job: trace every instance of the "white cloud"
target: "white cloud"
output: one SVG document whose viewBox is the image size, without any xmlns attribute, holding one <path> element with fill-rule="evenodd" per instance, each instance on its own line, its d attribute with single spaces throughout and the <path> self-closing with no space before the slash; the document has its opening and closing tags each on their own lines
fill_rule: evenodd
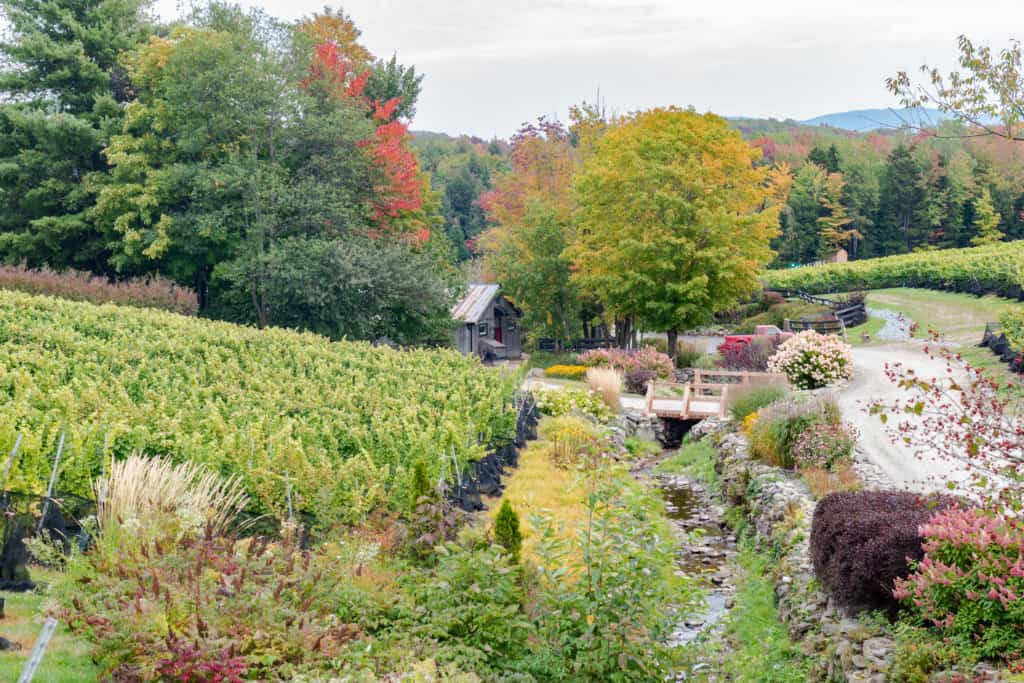
<svg viewBox="0 0 1024 683">
<path fill-rule="evenodd" d="M 415 128 L 507 136 L 522 122 L 540 114 L 559 114 L 600 87 L 612 107 L 625 111 L 662 104 L 690 105 L 727 114 L 805 118 L 831 111 L 896 104 L 881 85 L 886 75 L 927 62 L 948 66 L 955 56 L 956 38 L 961 33 L 1000 46 L 1024 26 L 1024 6 L 1010 0 L 978 0 L 974 3 L 909 0 L 829 2 L 825 0 L 783 0 L 772 3 L 736 0 L 730 3 L 684 0 L 511 0 L 506 2 L 461 0 L 351 0 L 343 5 L 364 33 L 364 43 L 379 56 L 398 52 L 401 61 L 415 65 L 426 77 Z M 320 10 L 323 0 L 242 0 L 285 18 L 296 18 Z M 163 16 L 174 15 L 173 0 L 160 0 Z"/>
</svg>

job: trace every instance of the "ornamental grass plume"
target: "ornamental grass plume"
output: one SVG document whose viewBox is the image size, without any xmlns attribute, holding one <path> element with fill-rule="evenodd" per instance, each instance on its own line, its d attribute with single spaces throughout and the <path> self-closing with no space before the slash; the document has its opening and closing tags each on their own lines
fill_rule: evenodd
<svg viewBox="0 0 1024 683">
<path fill-rule="evenodd" d="M 622 378 L 618 371 L 612 368 L 595 367 L 587 370 L 586 375 L 587 382 L 592 391 L 598 394 L 602 400 L 613 412 L 618 413 L 621 407 L 620 400 L 622 389 Z"/>
<path fill-rule="evenodd" d="M 126 459 L 112 463 L 106 476 L 94 482 L 97 501 L 97 520 L 101 530 L 106 531 L 121 528 L 131 532 L 173 519 L 182 529 L 190 527 L 197 531 L 208 527 L 214 534 L 225 534 L 248 504 L 249 499 L 237 477 L 223 479 L 215 472 L 198 463 L 188 462 L 175 465 L 166 459 L 134 454 Z"/>
</svg>

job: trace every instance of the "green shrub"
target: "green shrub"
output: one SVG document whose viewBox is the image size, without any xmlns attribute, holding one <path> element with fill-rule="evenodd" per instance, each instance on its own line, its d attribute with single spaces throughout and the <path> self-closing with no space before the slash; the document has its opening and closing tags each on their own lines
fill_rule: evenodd
<svg viewBox="0 0 1024 683">
<path fill-rule="evenodd" d="M 833 398 L 825 396 L 808 397 L 795 397 L 785 400 L 779 400 L 758 411 L 757 419 L 750 425 L 747 433 L 751 452 L 754 457 L 772 465 L 792 469 L 796 464 L 793 453 L 794 447 L 801 434 L 814 424 L 839 424 L 841 420 L 839 409 Z"/>
<path fill-rule="evenodd" d="M 519 516 L 514 510 L 508 500 L 504 500 L 494 521 L 494 532 L 496 541 L 507 553 L 515 564 L 519 564 L 522 544 L 522 539 Z"/>
<path fill-rule="evenodd" d="M 649 491 L 637 488 L 625 472 L 620 477 L 608 476 L 594 481 L 595 487 L 584 499 L 587 523 L 570 544 L 559 532 L 556 519 L 535 517 L 530 522 L 539 537 L 536 600 L 529 613 L 536 628 L 536 647 L 529 671 L 539 680 L 618 681 L 665 681 L 673 655 L 664 643 L 678 617 L 664 607 L 674 603 L 690 609 L 696 596 L 693 582 L 674 576 L 675 540 L 663 513 L 663 503 Z"/>
<path fill-rule="evenodd" d="M 719 369 L 720 367 L 719 363 L 720 357 L 718 353 L 705 353 L 692 362 L 691 367 L 696 369 L 709 370 Z"/>
<path fill-rule="evenodd" d="M 640 458 L 659 453 L 662 449 L 661 445 L 656 442 L 643 439 L 637 436 L 632 436 L 625 439 L 623 444 L 626 449 L 633 457 Z"/>
<path fill-rule="evenodd" d="M 534 631 L 533 625 L 522 612 L 524 594 L 518 576 L 501 547 L 466 548 L 451 542 L 438 547 L 437 567 L 427 575 L 409 573 L 401 582 L 402 587 L 412 598 L 414 606 L 399 616 L 396 636 L 412 639 L 411 648 L 428 652 L 441 664 L 454 663 L 464 670 L 474 671 L 490 680 L 495 673 L 515 668 L 528 652 L 528 642 Z"/>
<path fill-rule="evenodd" d="M 784 397 L 788 393 L 784 388 L 775 386 L 766 386 L 764 387 L 757 387 L 745 392 L 731 404 L 730 413 L 734 421 L 741 424 L 747 416 L 771 404 Z"/>
<path fill-rule="evenodd" d="M 534 389 L 533 393 L 537 406 L 541 413 L 555 417 L 574 414 L 591 417 L 602 422 L 608 421 L 613 415 L 611 410 L 598 394 L 592 391 L 565 387 L 551 389 L 543 388 Z"/>
</svg>

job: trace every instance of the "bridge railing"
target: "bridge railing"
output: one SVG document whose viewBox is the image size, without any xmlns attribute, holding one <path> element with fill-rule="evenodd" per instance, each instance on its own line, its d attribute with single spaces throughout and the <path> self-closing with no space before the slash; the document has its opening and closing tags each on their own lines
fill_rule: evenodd
<svg viewBox="0 0 1024 683">
<path fill-rule="evenodd" d="M 788 386 L 788 380 L 785 375 L 777 373 L 721 370 L 699 370 L 695 371 L 694 382 L 685 383 L 662 381 L 653 381 L 648 384 L 645 396 L 644 411 L 645 415 L 658 415 L 668 417 L 690 418 L 714 416 L 724 417 L 734 401 L 752 388 L 759 386 Z M 678 409 L 657 408 L 655 401 L 677 401 Z M 693 404 L 700 403 L 700 408 Z M 708 404 L 715 404 L 713 408 Z"/>
</svg>

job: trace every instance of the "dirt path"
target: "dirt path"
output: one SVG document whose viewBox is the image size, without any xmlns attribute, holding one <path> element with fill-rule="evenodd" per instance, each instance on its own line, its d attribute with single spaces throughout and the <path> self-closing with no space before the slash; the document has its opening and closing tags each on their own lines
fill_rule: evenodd
<svg viewBox="0 0 1024 683">
<path fill-rule="evenodd" d="M 878 466 L 895 487 L 918 491 L 948 491 L 947 482 L 952 480 L 960 484 L 969 478 L 964 463 L 941 460 L 935 457 L 915 456 L 913 447 L 892 438 L 879 418 L 868 414 L 866 409 L 875 399 L 890 403 L 901 396 L 902 391 L 885 376 L 886 364 L 900 363 L 913 370 L 921 377 L 929 379 L 946 376 L 946 364 L 940 359 L 933 359 L 923 352 L 921 342 L 904 342 L 877 346 L 853 348 L 855 375 L 848 388 L 839 394 L 839 403 L 845 420 L 856 426 L 860 432 L 859 446 L 866 458 Z"/>
</svg>

